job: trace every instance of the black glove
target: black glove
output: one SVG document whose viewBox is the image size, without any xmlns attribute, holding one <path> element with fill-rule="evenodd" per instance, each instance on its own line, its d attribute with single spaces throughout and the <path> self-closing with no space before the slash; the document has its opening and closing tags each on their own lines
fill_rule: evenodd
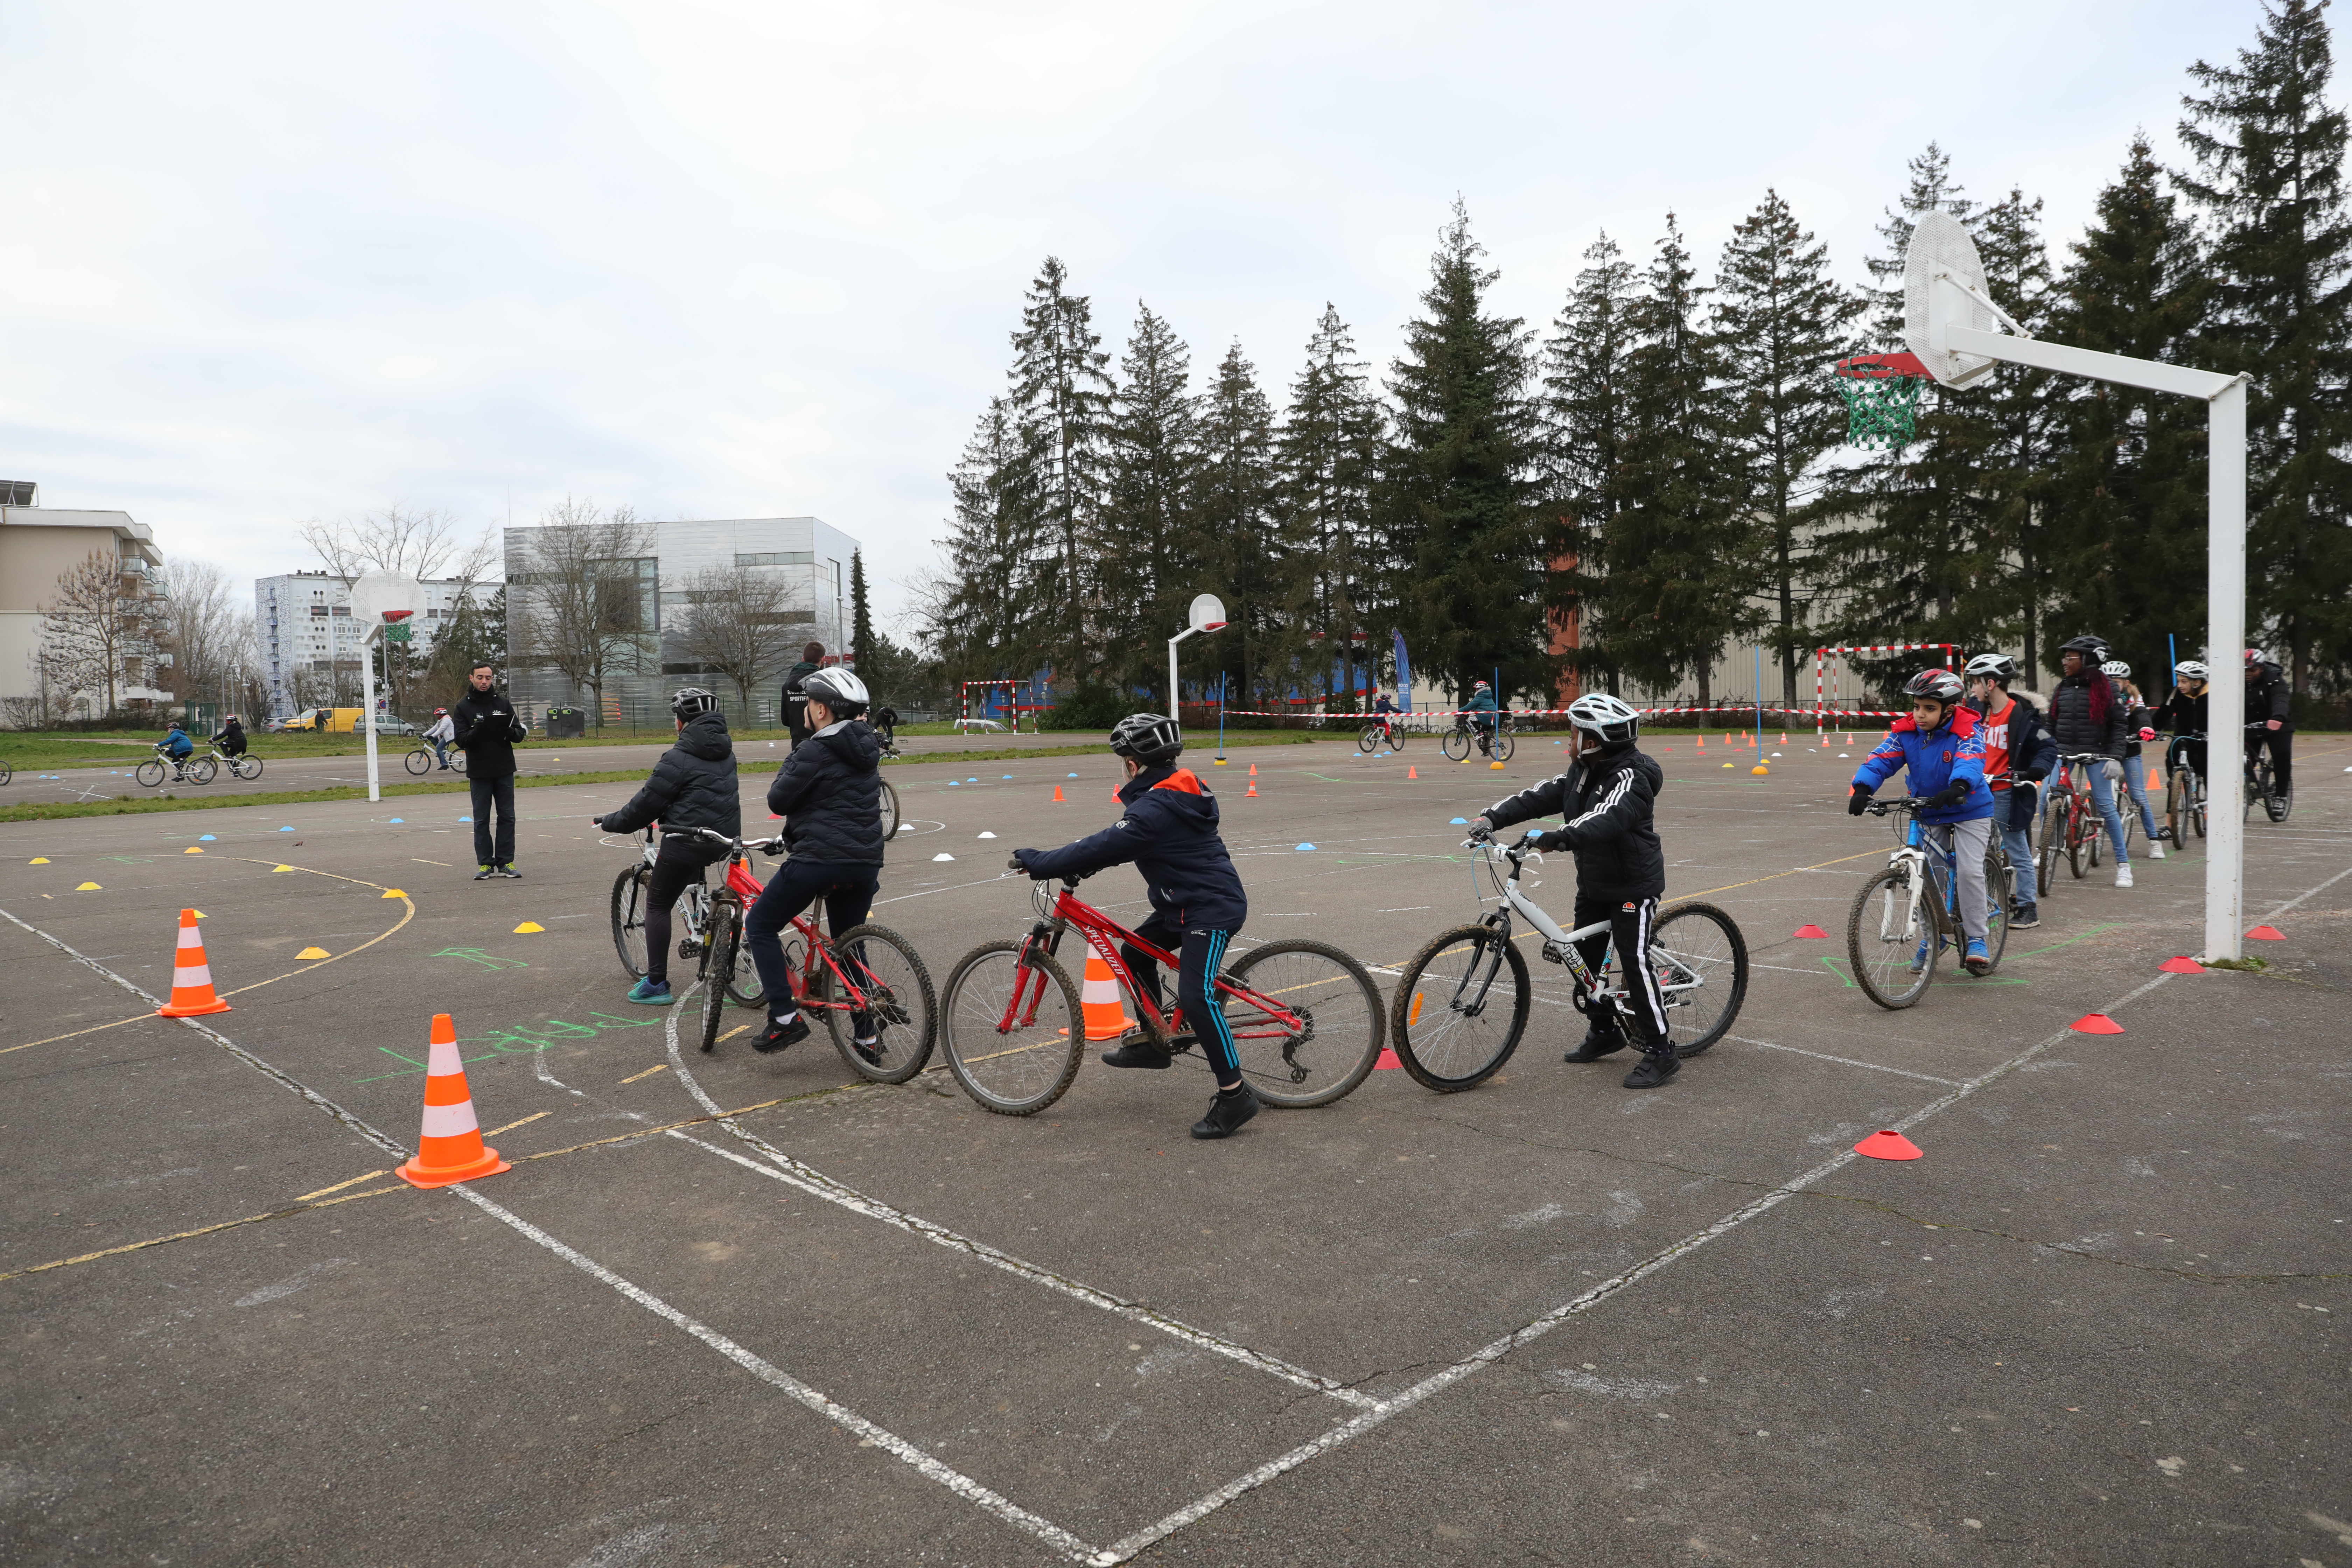
<svg viewBox="0 0 2352 1568">
<path fill-rule="evenodd" d="M 1858 816 L 1864 814 L 1873 796 L 1874 793 L 1856 784 L 1851 792 L 1846 808 L 1848 816 Z"/>
<path fill-rule="evenodd" d="M 1951 782 L 1928 801 L 1929 805 L 1936 807 L 1947 807 L 1958 805 L 1966 799 L 1971 790 L 1966 781 L 1956 781 Z"/>
<path fill-rule="evenodd" d="M 2028 770 L 2024 776 L 2027 782 L 2037 785 L 2047 778 L 2048 773 L 2046 769 Z"/>
<path fill-rule="evenodd" d="M 1044 881 L 1049 879 L 1045 876 L 1032 870 L 1027 862 L 1028 858 L 1037 853 L 1034 849 L 1023 848 L 1013 852 L 1008 863 L 1010 869 L 1029 875 L 1033 880 Z"/>
<path fill-rule="evenodd" d="M 1558 830 L 1538 832 L 1532 836 L 1530 841 L 1535 848 L 1543 852 L 1562 852 L 1573 850 L 1573 837 L 1570 832 L 1564 827 Z"/>
<path fill-rule="evenodd" d="M 1488 818 L 1482 815 L 1471 819 L 1467 828 L 1467 837 L 1483 840 L 1491 837 L 1495 829 L 1494 825 Z"/>
</svg>

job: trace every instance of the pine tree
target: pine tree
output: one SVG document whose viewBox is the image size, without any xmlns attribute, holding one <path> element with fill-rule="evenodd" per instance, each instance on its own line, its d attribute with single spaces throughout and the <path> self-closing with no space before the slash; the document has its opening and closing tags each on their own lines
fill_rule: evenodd
<svg viewBox="0 0 2352 1568">
<path fill-rule="evenodd" d="M 2352 658 L 2352 542 L 2344 450 L 2352 435 L 2346 389 L 2352 377 L 2352 222 L 2347 222 L 2343 169 L 2347 140 L 2347 117 L 2325 98 L 2332 61 L 2324 0 L 2267 0 L 2254 48 L 2240 51 L 2235 68 L 2198 62 L 2189 74 L 2205 97 L 2188 97 L 2179 132 L 2200 172 L 2179 181 L 2217 229 L 2209 259 L 2217 282 L 2204 356 L 2215 369 L 2249 373 L 2249 626 L 2278 627 L 2295 692 L 2307 692 L 2315 663 L 2341 677 Z"/>
<path fill-rule="evenodd" d="M 1095 539 L 1106 468 L 1105 427 L 1111 384 L 1087 297 L 1068 293 L 1066 270 L 1057 258 L 1048 257 L 1027 294 L 1021 329 L 1011 337 L 1016 359 L 1009 374 L 1011 398 L 1027 476 L 1021 493 L 1037 510 L 1035 588 L 1045 609 L 1047 651 L 1066 677 L 1085 682 L 1095 675 L 1093 658 L 1104 639 L 1098 620 L 1090 632 L 1088 611 L 1095 605 L 1097 585 L 1087 552 Z"/>
<path fill-rule="evenodd" d="M 1106 624 L 1129 631 L 1109 643 L 1112 677 L 1121 685 L 1156 686 L 1165 674 L 1153 639 L 1136 628 L 1183 625 L 1184 606 L 1177 602 L 1178 582 L 1192 575 L 1174 566 L 1199 554 L 1193 512 L 1200 464 L 1198 400 L 1190 389 L 1189 349 L 1162 319 L 1139 304 L 1113 402 L 1108 429 L 1109 464 L 1100 556 L 1100 593 Z"/>
<path fill-rule="evenodd" d="M 2097 628 L 2136 668 L 2162 669 L 2168 633 L 2189 633 L 2185 647 L 2193 653 L 2206 618 L 2205 413 L 2189 399 L 2104 382 L 2082 381 L 2063 411 L 2067 423 L 2052 501 L 2058 552 L 2051 580 L 2061 589 L 2053 608 L 2063 626 Z M 2119 178 L 2100 193 L 2092 228 L 2071 247 L 2073 260 L 2058 288 L 2052 336 L 2076 346 L 2163 363 L 2186 363 L 2197 345 L 2209 289 L 2193 226 L 2177 209 L 2145 134 L 2136 137 Z M 2160 685 L 2142 677 L 2143 690 Z"/>
<path fill-rule="evenodd" d="M 1598 667 L 1612 694 L 1619 690 L 1620 672 L 1604 658 L 1609 632 L 1601 575 L 1609 525 L 1622 507 L 1624 478 L 1621 455 L 1629 437 L 1627 357 L 1634 342 L 1628 320 L 1637 294 L 1637 271 L 1604 231 L 1584 253 L 1587 267 L 1579 273 L 1543 352 L 1542 490 L 1553 558 L 1567 557 L 1575 563 L 1569 571 L 1547 574 L 1552 614 L 1577 613 L 1582 624 L 1580 671 Z"/>
<path fill-rule="evenodd" d="M 874 629 L 872 625 L 867 585 L 861 550 L 853 550 L 850 576 L 852 625 L 851 629 L 851 653 L 853 660 L 862 659 L 872 648 Z"/>
<path fill-rule="evenodd" d="M 1483 268 L 1465 207 L 1458 199 L 1434 254 L 1422 316 L 1405 324 L 1405 351 L 1391 365 L 1395 426 L 1380 501 L 1394 597 L 1417 658 L 1433 679 L 1453 682 L 1466 703 L 1473 681 L 1500 670 L 1499 700 L 1524 689 L 1549 692 L 1558 663 L 1547 650 L 1542 524 L 1537 508 L 1538 412 L 1528 392 L 1532 344 L 1522 320 L 1487 315 L 1485 296 L 1500 274 Z"/>
<path fill-rule="evenodd" d="M 1339 660 L 1344 709 L 1354 707 L 1354 636 L 1387 623 L 1371 526 L 1374 492 L 1386 427 L 1386 414 L 1370 387 L 1367 365 L 1358 360 L 1350 331 L 1328 302 L 1307 345 L 1307 363 L 1291 386 L 1291 403 L 1278 442 L 1280 543 L 1286 564 L 1286 612 L 1289 620 L 1327 632 L 1326 648 Z"/>
<path fill-rule="evenodd" d="M 1801 593 L 1811 574 L 1806 541 L 1822 520 L 1852 509 L 1844 468 L 1827 460 L 1844 440 L 1847 415 L 1828 367 L 1850 348 L 1864 303 L 1832 280 L 1826 247 L 1802 228 L 1778 190 L 1769 190 L 1761 205 L 1738 226 L 1719 262 L 1713 315 L 1737 447 L 1749 493 L 1769 533 L 1764 581 L 1776 628 L 1770 639 L 1780 662 L 1784 702 L 1796 705 L 1799 656 L 1811 646 Z"/>
<path fill-rule="evenodd" d="M 1672 213 L 1629 321 L 1634 344 L 1626 360 L 1630 430 L 1619 455 L 1623 475 L 1622 506 L 1608 526 L 1602 593 L 1611 629 L 1610 657 L 1638 682 L 1657 690 L 1694 678 L 1702 707 L 1710 700 L 1712 666 L 1729 637 L 1761 626 L 1765 616 L 1746 596 L 1758 574 L 1758 537 L 1736 446 L 1735 408 L 1722 388 L 1720 348 L 1700 316 L 1705 294 Z"/>
<path fill-rule="evenodd" d="M 1225 605 L 1231 628 L 1216 637 L 1217 657 L 1244 699 L 1278 700 L 1289 691 L 1289 655 L 1304 633 L 1282 616 L 1286 595 L 1276 574 L 1282 562 L 1272 537 L 1276 501 L 1273 411 L 1238 341 L 1229 347 L 1202 401 L 1200 420 L 1200 467 L 1195 491 L 1196 546 L 1171 560 L 1171 605 L 1187 605 L 1198 592 L 1218 591 Z M 1161 637 L 1185 624 L 1180 611 Z"/>
<path fill-rule="evenodd" d="M 1033 468 L 1009 399 L 992 398 L 949 478 L 954 507 L 945 544 L 948 559 L 946 591 L 928 607 L 926 634 L 950 680 L 1017 678 L 1049 661 L 1055 609 L 1041 590 L 1041 567 L 1050 571 L 1055 560 L 1049 544 L 1041 548 Z"/>
</svg>

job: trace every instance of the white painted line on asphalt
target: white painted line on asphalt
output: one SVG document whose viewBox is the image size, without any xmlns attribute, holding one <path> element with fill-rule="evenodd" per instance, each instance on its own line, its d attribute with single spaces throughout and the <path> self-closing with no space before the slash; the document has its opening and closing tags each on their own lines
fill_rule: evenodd
<svg viewBox="0 0 2352 1568">
<path fill-rule="evenodd" d="M 675 1308 L 461 1183 L 449 1190 L 653 1313 L 667 1320 L 805 1407 L 898 1458 L 931 1480 L 1079 1563 L 1102 1561 L 1104 1554 L 1082 1540 L 938 1460 L 922 1449 L 842 1405 L 720 1333 Z"/>
<path fill-rule="evenodd" d="M 1959 1081 L 1878 1064 L 1844 1058 L 1745 1037 L 1725 1036 L 1726 1038 L 1742 1043 L 1805 1056 L 1820 1060 L 1889 1073 L 1948 1086 L 1956 1086 Z"/>
<path fill-rule="evenodd" d="M 697 980 L 670 1011 L 664 1026 L 669 1062 L 678 1080 L 719 1127 L 773 1163 L 772 1166 L 747 1159 L 673 1129 L 668 1134 L 740 1165 L 1144 1327 L 1150 1328 L 1280 1379 L 1365 1409 L 1378 1402 L 1347 1385 L 1085 1284 L 864 1194 L 787 1154 L 722 1113 L 722 1108 L 705 1092 L 685 1063 L 678 1045 L 677 1021 L 701 981 Z"/>
</svg>

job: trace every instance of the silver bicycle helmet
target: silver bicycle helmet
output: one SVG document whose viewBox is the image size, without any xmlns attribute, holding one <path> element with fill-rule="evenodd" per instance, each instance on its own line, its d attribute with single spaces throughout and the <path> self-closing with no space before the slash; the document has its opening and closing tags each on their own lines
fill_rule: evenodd
<svg viewBox="0 0 2352 1568">
<path fill-rule="evenodd" d="M 2210 680 L 2210 669 L 2203 661 L 2192 659 L 2181 661 L 2175 666 L 2173 673 L 2178 679 L 2203 682 Z"/>
<path fill-rule="evenodd" d="M 1605 693 L 1593 693 L 1578 697 L 1567 710 L 1572 725 L 1595 736 L 1604 746 L 1632 742 L 1638 734 L 1640 713 L 1622 700 Z"/>
<path fill-rule="evenodd" d="M 1965 667 L 1965 674 L 1969 677 L 1983 677 L 1996 679 L 2005 683 L 2014 679 L 2017 672 L 2017 662 L 2008 655 L 1998 653 L 1984 653 L 1970 658 Z"/>
<path fill-rule="evenodd" d="M 2112 679 L 2128 679 L 2131 674 L 2131 668 L 2126 661 L 2110 659 L 2100 666 L 2101 673 Z"/>
<path fill-rule="evenodd" d="M 1175 719 L 1153 713 L 1137 713 L 1121 720 L 1110 732 L 1109 744 L 1114 754 L 1148 765 L 1171 761 L 1182 752 L 1184 743 L 1181 726 Z"/>
<path fill-rule="evenodd" d="M 870 704 L 870 695 L 865 685 L 854 672 L 839 666 L 822 668 L 803 679 L 801 689 L 805 697 L 824 704 L 837 720 L 854 717 L 863 712 Z"/>
</svg>

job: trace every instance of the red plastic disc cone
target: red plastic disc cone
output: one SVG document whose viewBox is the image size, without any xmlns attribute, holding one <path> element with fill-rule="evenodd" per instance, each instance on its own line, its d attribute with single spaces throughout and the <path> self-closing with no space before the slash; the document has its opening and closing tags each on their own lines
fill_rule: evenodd
<svg viewBox="0 0 2352 1568">
<path fill-rule="evenodd" d="M 2119 1035 L 2125 1032 L 2123 1026 L 2104 1014 L 2094 1013 L 2085 1015 L 2069 1026 L 2074 1032 L 2095 1035 Z"/>
<path fill-rule="evenodd" d="M 1871 1158 L 1892 1161 L 1916 1160 L 1923 1157 L 1923 1151 L 1900 1133 L 1891 1130 L 1882 1130 L 1873 1133 L 1853 1146 L 1855 1152 Z"/>
<path fill-rule="evenodd" d="M 1793 934 L 1795 939 L 1828 939 L 1830 934 L 1817 924 L 1808 923 L 1797 929 Z"/>
<path fill-rule="evenodd" d="M 2252 940 L 2278 941 L 2285 940 L 2284 935 L 2274 927 L 2265 924 L 2254 928 L 2246 933 L 2247 938 Z"/>
<path fill-rule="evenodd" d="M 1383 1048 L 1376 1061 L 1374 1070 L 1401 1069 L 1402 1065 L 1394 1048 Z"/>
<path fill-rule="evenodd" d="M 2200 973 L 2205 972 L 2204 966 L 2189 957 L 2183 955 L 2167 959 L 2158 967 L 2161 972 L 2181 973 Z"/>
</svg>

